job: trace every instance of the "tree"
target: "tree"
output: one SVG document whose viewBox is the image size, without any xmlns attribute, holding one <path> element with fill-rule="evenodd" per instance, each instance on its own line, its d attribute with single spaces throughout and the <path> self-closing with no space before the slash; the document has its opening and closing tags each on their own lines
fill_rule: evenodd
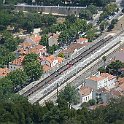
<svg viewBox="0 0 124 124">
<path fill-rule="evenodd" d="M 21 86 L 26 83 L 26 82 L 28 79 L 27 75 L 26 74 L 23 70 L 19 69 L 18 68 L 17 70 L 10 72 L 7 77 L 9 78 L 7 79 L 10 79 L 13 83 L 13 87 Z"/>
<path fill-rule="evenodd" d="M 2 94 L 4 95 L 12 92 L 13 90 L 13 83 L 9 78 L 5 77 L 3 78 L 1 78 L 0 81 L 0 89 Z"/>
<path fill-rule="evenodd" d="M 123 67 L 123 63 L 121 61 L 117 60 L 112 62 L 106 67 L 106 71 L 109 73 L 112 72 L 110 73 L 118 75 L 118 69 L 122 68 Z"/>
<path fill-rule="evenodd" d="M 93 19 L 92 18 L 92 14 L 88 9 L 84 9 L 80 12 L 82 13 L 79 13 L 79 18 L 89 20 Z"/>
<path fill-rule="evenodd" d="M 60 57 L 64 58 L 64 53 L 60 53 L 59 52 L 58 57 Z"/>
<path fill-rule="evenodd" d="M 93 14 L 97 14 L 98 10 L 97 12 L 97 7 L 93 5 L 90 5 L 86 8 Z"/>
<path fill-rule="evenodd" d="M 43 69 L 39 61 L 38 60 L 34 60 L 36 61 L 29 62 L 24 65 L 24 70 L 29 77 L 30 77 L 31 81 L 38 80 L 41 76 L 43 72 Z"/>
<path fill-rule="evenodd" d="M 34 53 L 31 53 L 27 55 L 24 57 L 23 63 L 24 65 L 29 62 L 32 62 L 38 60 L 38 55 Z"/>
<path fill-rule="evenodd" d="M 61 92 L 60 93 L 58 97 L 58 101 L 57 99 L 58 105 L 60 100 L 61 102 L 61 99 L 65 100 L 67 103 L 71 104 L 75 104 L 79 102 L 79 96 L 78 92 L 74 87 L 74 86 L 67 85 L 63 91 Z"/>
<path fill-rule="evenodd" d="M 105 73 L 106 71 L 107 70 L 103 67 L 101 67 L 97 70 L 101 72 L 99 73 Z"/>
<path fill-rule="evenodd" d="M 100 25 L 100 27 L 101 31 L 105 30 L 108 24 L 108 22 L 106 21 L 102 21 Z"/>
<path fill-rule="evenodd" d="M 40 40 L 39 44 L 47 47 L 48 49 L 49 45 L 48 40 L 48 36 L 47 35 L 43 35 L 41 41 Z"/>
<path fill-rule="evenodd" d="M 70 23 L 75 23 L 76 19 L 77 19 L 73 13 L 72 15 L 70 15 L 66 17 L 66 21 L 68 21 Z"/>
<path fill-rule="evenodd" d="M 95 105 L 96 101 L 93 99 L 91 100 L 89 100 L 89 104 L 92 106 Z"/>
<path fill-rule="evenodd" d="M 56 107 L 54 107 L 43 116 L 43 120 L 44 124 L 58 124 L 63 122 L 63 117 L 61 112 L 58 107 L 54 106 Z"/>
</svg>

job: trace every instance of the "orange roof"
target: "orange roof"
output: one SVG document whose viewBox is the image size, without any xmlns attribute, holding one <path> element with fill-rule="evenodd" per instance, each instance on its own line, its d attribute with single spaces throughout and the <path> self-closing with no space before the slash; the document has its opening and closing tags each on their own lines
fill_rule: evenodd
<svg viewBox="0 0 124 124">
<path fill-rule="evenodd" d="M 24 43 L 20 43 L 19 46 L 21 46 L 21 48 L 25 49 L 31 47 L 32 45 L 32 43 L 28 42 L 22 42 Z"/>
<path fill-rule="evenodd" d="M 120 85 L 119 84 L 119 88 L 123 91 L 124 91 L 124 83 Z"/>
<path fill-rule="evenodd" d="M 58 39 L 59 35 L 60 34 L 52 33 L 49 38 L 54 38 Z"/>
<path fill-rule="evenodd" d="M 67 53 L 71 53 L 72 54 L 75 50 L 76 48 L 77 50 L 81 48 L 89 45 L 91 43 L 89 42 L 86 43 L 81 44 L 79 43 L 72 43 L 67 47 L 68 48 L 63 50 L 59 53 L 65 53 L 63 54 Z"/>
<path fill-rule="evenodd" d="M 26 55 L 32 53 L 34 53 L 39 54 L 42 50 L 42 52 L 46 52 L 46 49 L 43 48 L 45 47 L 41 45 L 37 45 L 33 47 L 29 47 L 28 49 L 24 49 L 22 48 L 18 49 L 18 52 L 22 55 Z"/>
<path fill-rule="evenodd" d="M 25 56 L 21 56 L 10 63 L 12 63 L 12 64 L 21 66 Z"/>
<path fill-rule="evenodd" d="M 124 68 L 119 69 L 122 71 L 124 71 Z"/>
<path fill-rule="evenodd" d="M 81 43 L 87 41 L 89 39 L 85 38 L 80 38 L 76 40 L 78 41 L 77 42 Z"/>
<path fill-rule="evenodd" d="M 18 52 L 22 55 L 26 55 L 29 54 L 29 51 L 26 49 L 20 48 L 19 50 L 18 48 Z"/>
<path fill-rule="evenodd" d="M 46 72 L 50 70 L 52 68 L 46 65 L 43 65 L 43 71 Z"/>
<path fill-rule="evenodd" d="M 78 40 L 82 41 L 89 40 L 87 38 L 79 38 Z"/>
<path fill-rule="evenodd" d="M 6 75 L 10 72 L 8 68 L 0 68 L 0 77 L 8 76 Z"/>
<path fill-rule="evenodd" d="M 64 60 L 63 59 L 62 57 L 57 57 L 59 63 L 60 63 Z"/>
<path fill-rule="evenodd" d="M 92 80 L 97 81 L 97 82 L 102 80 L 106 78 L 105 77 L 99 76 L 93 76 L 88 79 Z"/>
<path fill-rule="evenodd" d="M 35 35 L 35 36 L 30 38 L 37 44 L 39 44 L 40 40 L 41 40 L 41 36 L 37 35 Z"/>
<path fill-rule="evenodd" d="M 116 76 L 114 76 L 108 73 L 101 73 L 101 76 L 104 77 L 108 77 L 109 80 L 113 80 L 111 79 L 116 78 Z"/>
<path fill-rule="evenodd" d="M 124 78 L 118 78 L 118 83 L 120 84 L 124 83 Z"/>
<path fill-rule="evenodd" d="M 46 60 L 50 62 L 51 64 L 55 59 L 56 58 L 52 55 L 51 55 L 47 57 L 46 56 Z"/>
<path fill-rule="evenodd" d="M 81 86 L 80 91 L 81 95 L 86 96 L 90 94 L 92 90 L 92 88 L 88 87 Z"/>
</svg>

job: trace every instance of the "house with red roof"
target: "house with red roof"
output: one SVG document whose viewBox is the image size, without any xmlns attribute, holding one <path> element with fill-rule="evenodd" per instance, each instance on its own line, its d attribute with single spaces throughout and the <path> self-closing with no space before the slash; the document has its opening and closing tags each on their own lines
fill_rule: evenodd
<svg viewBox="0 0 124 124">
<path fill-rule="evenodd" d="M 88 39 L 86 38 L 79 38 L 78 40 L 77 38 L 77 43 L 82 44 L 83 44 L 88 42 Z"/>
<path fill-rule="evenodd" d="M 18 56 L 20 57 L 11 62 L 9 62 L 9 70 L 12 71 L 18 69 L 22 69 L 23 68 L 22 63 L 24 59 L 25 56 Z"/>
<path fill-rule="evenodd" d="M 80 97 L 81 103 L 87 102 L 92 99 L 93 99 L 93 89 L 89 87 L 81 86 L 79 90 Z"/>
<path fill-rule="evenodd" d="M 8 68 L 0 68 L 0 78 L 2 78 L 8 75 L 10 71 L 9 70 Z"/>
<path fill-rule="evenodd" d="M 41 65 L 46 65 L 52 68 L 53 67 L 57 65 L 58 64 L 62 63 L 63 59 L 64 58 L 58 57 L 56 57 L 52 55 L 51 55 L 47 57 L 44 57 L 41 62 Z"/>
<path fill-rule="evenodd" d="M 87 86 L 93 88 L 95 90 L 102 88 L 104 88 L 111 89 L 115 87 L 117 81 L 116 76 L 110 75 L 112 74 L 104 73 L 100 73 L 102 74 L 98 73 L 97 75 L 89 76 L 91 77 L 86 78 L 85 83 L 86 81 L 85 86 Z"/>
</svg>

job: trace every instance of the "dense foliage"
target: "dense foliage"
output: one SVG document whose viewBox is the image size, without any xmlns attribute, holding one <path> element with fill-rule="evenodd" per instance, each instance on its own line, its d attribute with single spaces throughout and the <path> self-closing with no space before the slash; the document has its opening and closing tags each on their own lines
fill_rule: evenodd
<svg viewBox="0 0 124 124">
<path fill-rule="evenodd" d="M 124 122 L 124 108 L 123 110 L 124 102 L 124 98 L 113 100 L 111 102 L 108 106 L 104 107 L 98 108 L 95 110 L 89 111 L 85 108 L 84 107 L 80 110 L 69 109 L 67 104 L 63 107 L 59 106 L 55 106 L 51 103 L 46 103 L 46 106 L 42 107 L 37 104 L 35 105 L 31 105 L 26 99 L 21 97 L 22 96 L 14 95 L 7 95 L 6 98 L 1 95 L 3 94 L 0 94 L 0 123 L 3 124 L 47 124 L 111 124 L 123 124 Z"/>
<path fill-rule="evenodd" d="M 100 67 L 98 70 L 101 72 L 105 72 L 109 73 L 113 75 L 122 76 L 123 78 L 124 75 L 121 74 L 120 69 L 123 68 L 124 68 L 124 63 L 120 62 L 122 61 L 117 60 L 110 63 L 110 64 L 105 67 L 104 65 L 104 67 Z M 104 59 L 103 61 L 105 62 Z"/>
<path fill-rule="evenodd" d="M 112 3 L 113 4 L 109 4 L 104 7 L 103 12 L 104 13 L 101 13 L 99 20 L 99 21 L 103 21 L 104 19 L 110 17 L 108 16 L 114 15 L 115 12 L 118 12 L 119 9 L 118 9 L 117 5 Z"/>
<path fill-rule="evenodd" d="M 0 42 L 0 65 L 2 68 L 5 64 L 6 65 L 8 66 L 9 62 L 10 62 L 16 58 L 15 53 L 12 52 L 16 50 L 18 45 L 21 41 L 19 38 L 14 38 L 11 33 L 10 33 L 6 31 L 5 31 L 1 33 Z"/>
<path fill-rule="evenodd" d="M 19 30 L 20 28 L 26 30 L 28 31 L 26 32 L 30 32 L 29 33 L 33 31 L 33 28 L 48 26 L 52 25 L 52 24 L 56 23 L 56 18 L 53 16 L 49 14 L 50 15 L 43 15 L 36 13 L 30 13 L 16 12 L 12 12 L 9 10 L 1 10 L 0 13 L 0 18 L 1 16 L 0 23 L 0 30 L 2 30 L 6 29 L 9 24 L 11 27 L 15 27 L 14 28 L 13 32 L 15 32 Z"/>
<path fill-rule="evenodd" d="M 114 0 L 71 0 L 70 2 L 66 0 L 36 0 L 32 2 L 32 0 L 6 0 L 6 4 L 14 4 L 24 2 L 28 4 L 32 4 L 45 5 L 71 5 L 84 6 L 92 4 L 99 6 L 104 6 Z M 2 4 L 2 1 L 1 2 Z"/>
</svg>

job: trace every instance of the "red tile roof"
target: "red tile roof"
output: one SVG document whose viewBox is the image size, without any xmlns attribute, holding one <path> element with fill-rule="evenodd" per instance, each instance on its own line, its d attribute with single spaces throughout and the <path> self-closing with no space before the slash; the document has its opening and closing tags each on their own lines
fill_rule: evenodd
<svg viewBox="0 0 124 124">
<path fill-rule="evenodd" d="M 8 68 L 0 68 L 0 77 L 8 76 L 6 75 L 10 72 Z"/>
<path fill-rule="evenodd" d="M 37 35 L 33 36 L 31 38 L 36 44 L 40 44 L 39 43 L 41 39 L 41 36 Z"/>
<path fill-rule="evenodd" d="M 81 86 L 80 91 L 81 95 L 86 96 L 90 94 L 92 90 L 92 88 L 88 87 Z"/>
<path fill-rule="evenodd" d="M 11 64 L 12 64 L 16 65 L 21 66 L 25 56 L 20 56 L 20 57 L 11 62 Z"/>
<path fill-rule="evenodd" d="M 101 73 L 101 76 L 104 77 L 108 77 L 109 80 L 111 80 L 117 77 L 115 76 L 114 76 L 108 73 Z"/>
</svg>

